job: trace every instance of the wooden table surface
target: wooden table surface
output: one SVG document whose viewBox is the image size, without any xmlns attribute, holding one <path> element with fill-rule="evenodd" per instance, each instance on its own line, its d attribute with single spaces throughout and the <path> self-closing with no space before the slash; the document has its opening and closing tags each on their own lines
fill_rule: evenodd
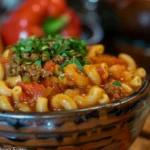
<svg viewBox="0 0 150 150">
<path fill-rule="evenodd" d="M 132 145 L 129 149 L 130 150 L 150 150 L 150 114 L 149 112 L 149 116 L 148 116 L 145 124 L 142 130 L 140 135 L 137 139 Z"/>
</svg>

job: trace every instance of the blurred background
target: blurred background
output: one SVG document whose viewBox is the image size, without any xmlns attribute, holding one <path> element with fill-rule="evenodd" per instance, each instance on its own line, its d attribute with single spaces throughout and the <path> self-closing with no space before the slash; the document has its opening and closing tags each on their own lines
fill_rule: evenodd
<svg viewBox="0 0 150 150">
<path fill-rule="evenodd" d="M 93 44 L 100 43 L 104 44 L 106 53 L 110 53 L 116 55 L 122 52 L 130 54 L 137 62 L 139 66 L 142 66 L 146 68 L 149 73 L 150 71 L 150 13 L 150 0 L 67 0 L 67 6 L 75 11 L 75 13 L 79 18 L 81 24 L 80 28 L 79 26 L 69 27 L 68 33 L 78 35 L 82 39 L 86 40 L 88 44 Z M 3 24 L 12 18 L 8 16 L 25 1 L 21 0 L 0 0 L 0 21 L 1 27 L 0 29 L 3 34 L 4 30 L 13 36 L 13 33 L 10 32 L 11 27 L 7 26 L 6 28 L 2 28 Z M 2 41 L 1 48 L 6 46 L 5 39 L 1 34 L 1 39 Z M 60 23 L 57 18 L 57 23 L 59 23 L 59 27 L 62 27 L 62 25 L 66 25 L 64 20 Z M 73 32 L 79 27 L 78 34 L 80 31 L 80 35 Z M 11 25 L 15 24 L 15 21 L 11 21 Z M 75 19 L 77 25 L 77 18 L 73 18 L 75 23 Z M 47 31 L 46 25 L 44 25 L 45 31 Z M 67 34 L 63 30 L 62 35 Z M 34 0 L 25 0 L 28 1 L 36 1 Z M 14 32 L 18 30 L 14 28 Z"/>
</svg>

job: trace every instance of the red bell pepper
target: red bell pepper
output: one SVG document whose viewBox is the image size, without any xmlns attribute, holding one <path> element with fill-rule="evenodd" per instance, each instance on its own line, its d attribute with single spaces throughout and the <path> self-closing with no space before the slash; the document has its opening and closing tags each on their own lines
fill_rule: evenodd
<svg viewBox="0 0 150 150">
<path fill-rule="evenodd" d="M 62 36 L 73 36 L 80 37 L 81 33 L 81 25 L 79 17 L 77 15 L 73 10 L 69 9 L 66 11 L 66 14 L 71 18 L 69 23 L 65 26 L 61 33 Z"/>
<path fill-rule="evenodd" d="M 46 34 L 56 33 L 59 31 L 60 34 L 64 36 L 74 36 L 79 37 L 81 32 L 81 25 L 80 20 L 76 13 L 67 6 L 66 0 L 25 0 L 18 8 L 10 13 L 8 17 L 6 22 L 2 25 L 2 39 L 5 45 L 12 45 L 16 43 L 20 38 L 26 38 L 32 35 L 42 36 Z M 52 20 L 48 22 L 48 24 L 43 25 L 44 22 L 48 17 Z M 45 27 L 47 28 L 43 28 L 43 26 Z M 44 32 L 48 31 L 48 33 Z"/>
</svg>

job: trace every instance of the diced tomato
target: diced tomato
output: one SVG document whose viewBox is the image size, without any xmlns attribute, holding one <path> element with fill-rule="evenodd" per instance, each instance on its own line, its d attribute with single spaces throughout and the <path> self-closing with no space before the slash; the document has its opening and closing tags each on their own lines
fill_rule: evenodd
<svg viewBox="0 0 150 150">
<path fill-rule="evenodd" d="M 55 63 L 52 61 L 51 60 L 47 61 L 44 65 L 44 69 L 48 71 L 52 71 L 54 69 Z"/>
<path fill-rule="evenodd" d="M 102 76 L 104 73 L 103 69 L 99 67 L 97 68 L 96 69 L 100 76 Z"/>
<path fill-rule="evenodd" d="M 9 59 L 10 58 L 4 57 L 6 58 L 2 57 L 1 56 L 0 61 L 3 65 L 4 64 L 8 63 Z"/>
<path fill-rule="evenodd" d="M 22 93 L 20 97 L 20 101 L 23 102 L 29 102 L 31 99 L 32 98 L 25 93 Z"/>
<path fill-rule="evenodd" d="M 25 101 L 34 102 L 39 96 L 43 96 L 44 91 L 45 93 L 46 88 L 41 84 L 39 84 L 35 82 L 31 83 L 26 83 L 21 82 L 17 83 L 19 86 L 21 86 L 21 87 L 24 93 L 21 97 L 22 100 Z M 30 97 L 30 101 L 29 99 Z"/>
<path fill-rule="evenodd" d="M 41 83 L 42 84 L 46 87 L 52 87 L 53 86 L 53 82 L 48 79 L 44 79 Z"/>
<path fill-rule="evenodd" d="M 46 87 L 51 87 L 53 91 L 53 92 L 57 94 L 57 93 L 61 93 L 62 91 L 62 90 L 59 85 L 59 84 L 48 79 L 46 79 L 42 81 L 42 84 Z"/>
</svg>

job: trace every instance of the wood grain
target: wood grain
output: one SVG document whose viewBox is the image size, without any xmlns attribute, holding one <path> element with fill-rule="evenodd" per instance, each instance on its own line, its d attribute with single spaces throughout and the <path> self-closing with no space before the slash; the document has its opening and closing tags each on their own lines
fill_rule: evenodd
<svg viewBox="0 0 150 150">
<path fill-rule="evenodd" d="M 145 124 L 141 132 L 141 135 L 146 137 L 149 138 L 150 138 L 150 113 L 149 116 L 148 116 Z"/>
<path fill-rule="evenodd" d="M 140 137 L 138 138 L 137 139 L 132 145 L 129 149 L 130 150 L 150 150 L 150 140 L 149 140 L 145 138 Z"/>
</svg>

